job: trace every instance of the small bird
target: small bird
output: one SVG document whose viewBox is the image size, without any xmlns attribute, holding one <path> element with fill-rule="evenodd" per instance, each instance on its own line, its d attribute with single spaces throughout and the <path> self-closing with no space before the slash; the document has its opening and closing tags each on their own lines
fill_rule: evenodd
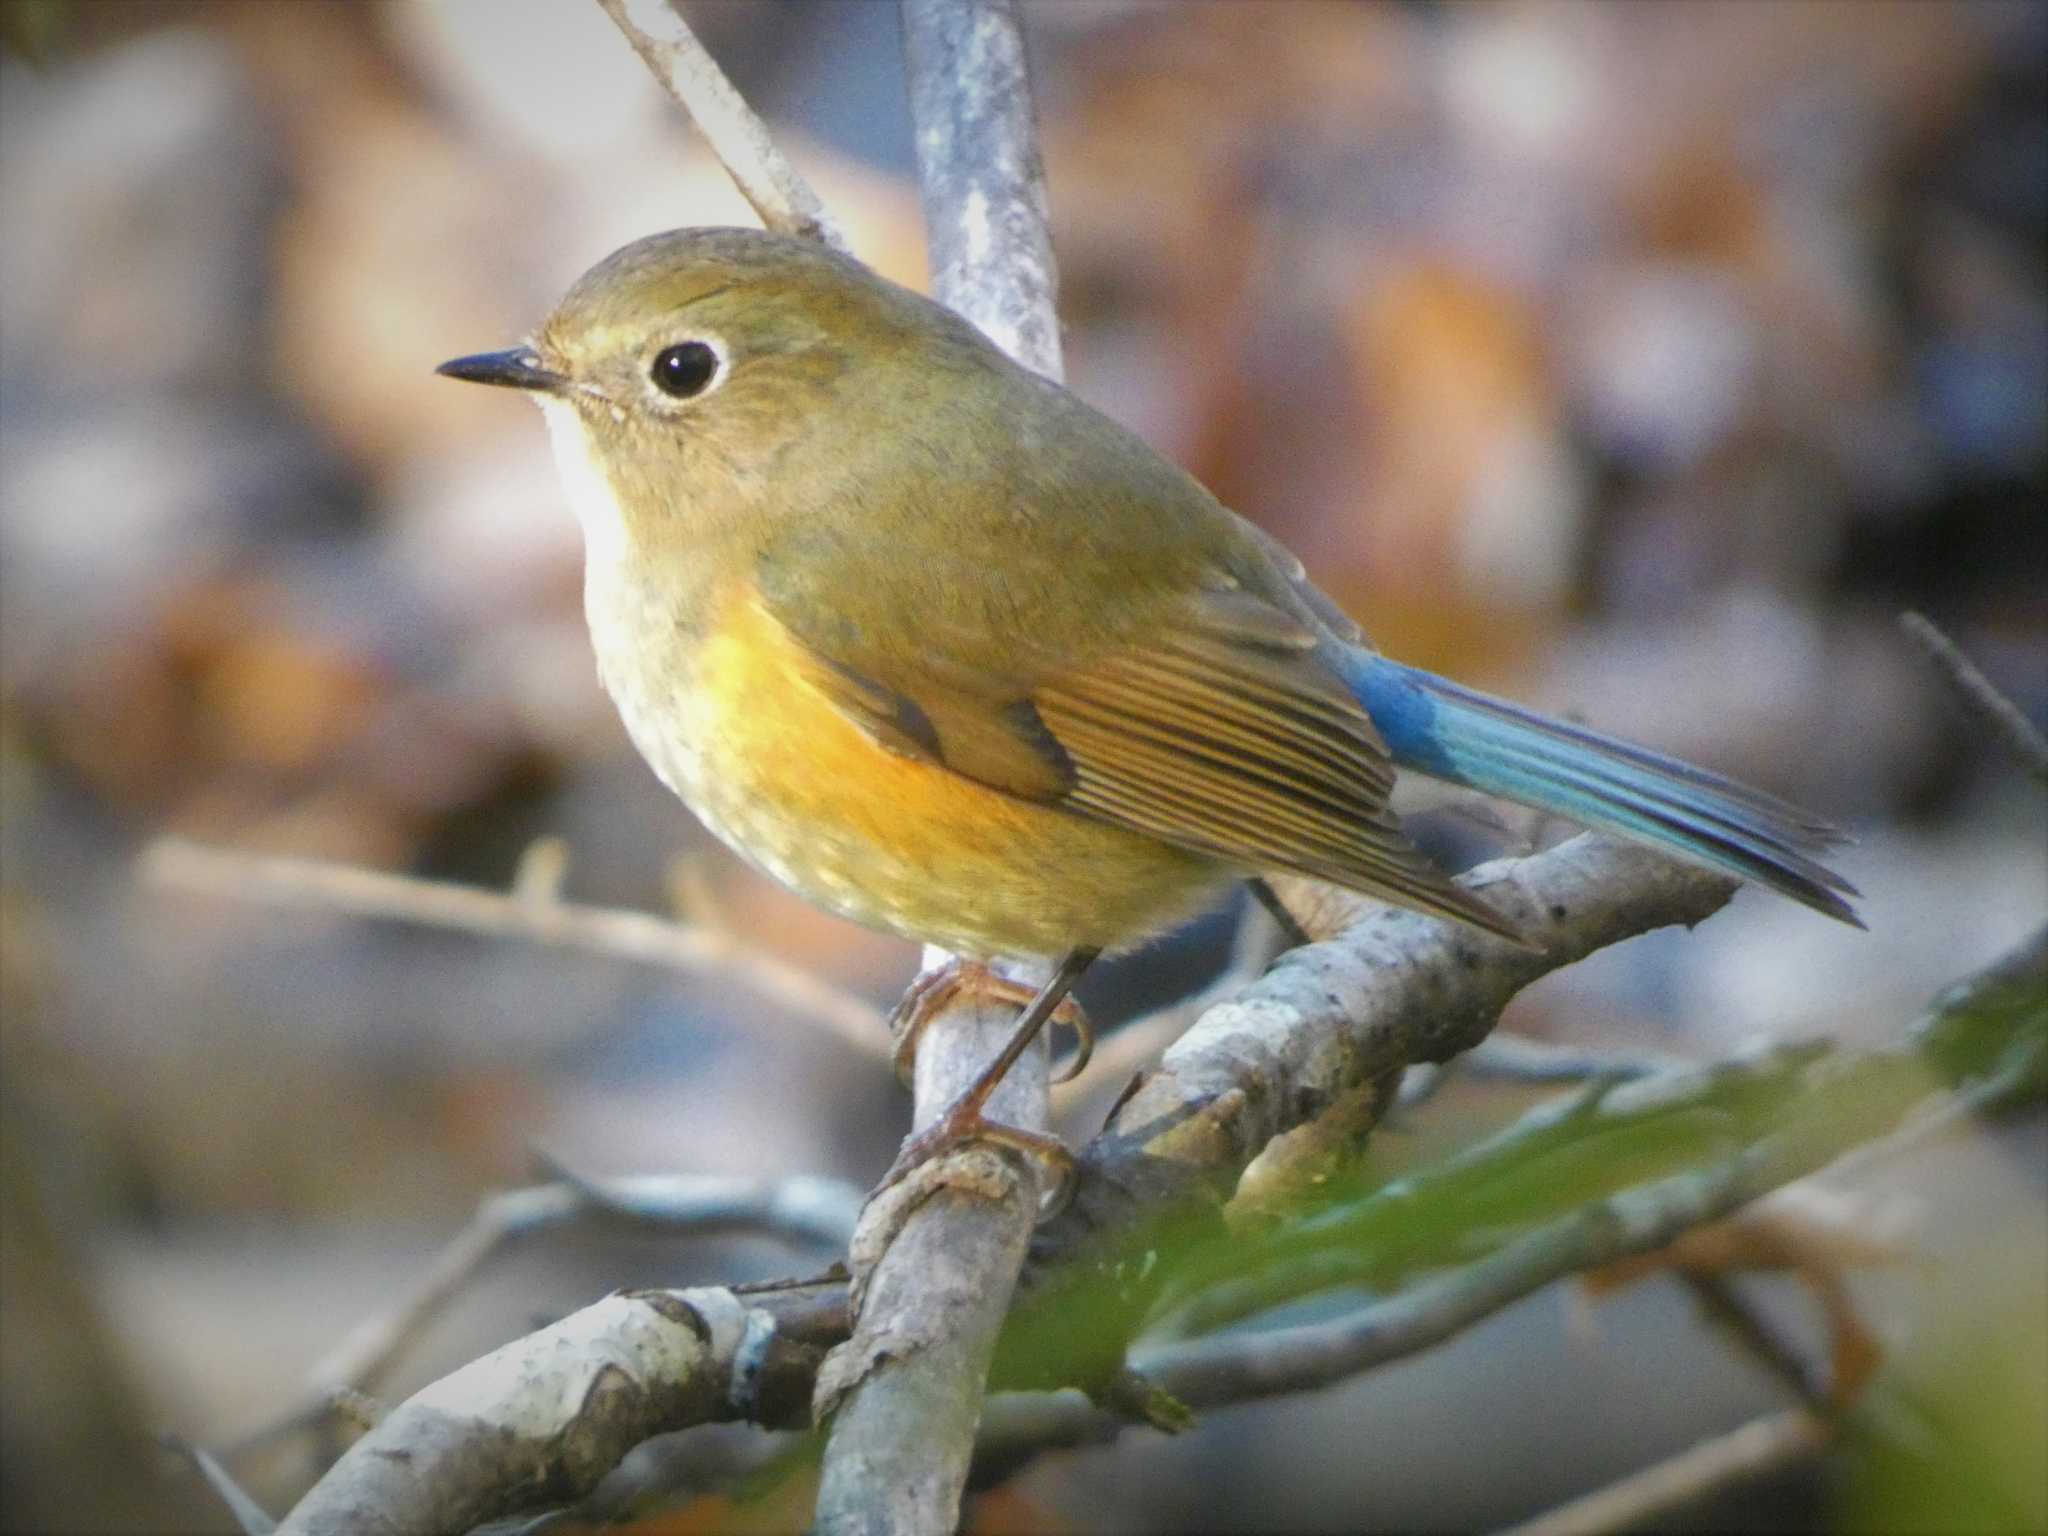
<svg viewBox="0 0 2048 1536">
<path fill-rule="evenodd" d="M 642 756 L 717 836 L 759 868 L 830 911 L 966 957 L 906 1000 L 912 1026 L 962 988 L 1028 1005 L 1006 1051 L 916 1146 L 916 1155 L 982 1133 L 1052 1155 L 1042 1140 L 983 1122 L 986 1095 L 1052 1016 L 1089 962 L 1180 924 L 1235 882 L 1279 871 L 1306 875 L 1525 943 L 1511 923 L 1449 879 L 1408 841 L 1386 804 L 1399 767 L 1638 839 L 1762 884 L 1850 924 L 1852 887 L 1816 860 L 1840 835 L 1779 800 L 1645 749 L 1528 711 L 1378 655 L 1285 549 L 1124 428 L 1008 356 L 953 312 L 816 243 L 745 229 L 693 228 L 653 235 L 619 250 L 582 276 L 526 345 L 443 363 L 443 375 L 526 391 L 541 405 L 586 547 L 585 607 L 600 675 Z M 1033 995 L 981 964 L 1001 956 L 1056 960 L 1052 981 Z"/>
</svg>

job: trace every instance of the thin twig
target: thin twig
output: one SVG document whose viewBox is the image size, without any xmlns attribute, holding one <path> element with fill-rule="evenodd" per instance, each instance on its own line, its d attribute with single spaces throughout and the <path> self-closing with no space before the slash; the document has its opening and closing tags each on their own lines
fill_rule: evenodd
<svg viewBox="0 0 2048 1536">
<path fill-rule="evenodd" d="M 1680 1069 L 1690 1064 L 1685 1058 L 1654 1052 L 1625 1052 L 1579 1047 L 1495 1031 L 1469 1051 L 1444 1063 L 1425 1063 L 1408 1067 L 1397 1090 L 1394 1109 L 1404 1115 L 1413 1113 L 1434 1098 L 1459 1072 L 1478 1078 L 1539 1084 L 1597 1079 L 1623 1081 Z"/>
<path fill-rule="evenodd" d="M 1697 1271 L 1681 1273 L 1680 1280 L 1692 1293 L 1708 1320 L 1722 1329 L 1739 1348 L 1789 1390 L 1808 1411 L 1822 1411 L 1827 1407 L 1828 1385 L 1753 1303 L 1738 1290 L 1729 1276 Z"/>
<path fill-rule="evenodd" d="M 1831 1425 L 1804 1409 L 1793 1409 L 1758 1419 L 1530 1520 L 1500 1532 L 1498 1536 L 1602 1536 L 1639 1529 L 1660 1515 L 1685 1508 L 1718 1491 L 1771 1473 L 1824 1450 L 1832 1439 Z"/>
<path fill-rule="evenodd" d="M 1900 626 L 1940 670 L 1962 704 L 1990 727 L 1992 733 L 2019 765 L 2034 781 L 2048 787 L 2048 740 L 1939 627 L 1921 613 L 1908 612 L 1900 616 Z"/>
<path fill-rule="evenodd" d="M 146 848 L 138 865 L 143 880 L 177 890 L 424 925 L 492 937 L 507 937 L 623 958 L 714 981 L 735 981 L 806 1022 L 820 1025 L 867 1056 L 884 1061 L 891 1059 L 887 1029 L 877 1008 L 726 933 L 684 927 L 649 913 L 553 900 L 528 889 L 513 894 L 319 860 L 254 854 L 165 837 Z"/>
<path fill-rule="evenodd" d="M 227 1509 L 243 1536 L 272 1536 L 278 1524 L 235 1479 L 219 1460 L 203 1448 L 175 1436 L 162 1436 L 163 1445 L 188 1463 Z"/>
<path fill-rule="evenodd" d="M 1460 1059 L 1460 1065 L 1474 1076 L 1542 1084 L 1599 1078 L 1622 1081 L 1660 1074 L 1696 1065 L 1685 1057 L 1658 1052 L 1605 1050 L 1564 1044 L 1496 1031 Z"/>
<path fill-rule="evenodd" d="M 597 0 L 670 95 L 703 134 L 730 177 L 769 230 L 816 240 L 844 253 L 847 244 L 815 192 L 774 145 L 767 130 L 668 0 Z"/>
<path fill-rule="evenodd" d="M 1245 1335 L 1229 1334 L 1146 1349 L 1131 1363 L 1143 1375 L 1194 1406 L 1313 1390 L 1434 1344 L 1565 1275 L 1667 1244 L 1687 1228 L 1716 1219 L 1788 1178 L 1766 1160 L 1738 1158 L 1705 1174 L 1691 1172 L 1622 1192 L 1530 1231 L 1487 1257 L 1336 1319 Z"/>
</svg>

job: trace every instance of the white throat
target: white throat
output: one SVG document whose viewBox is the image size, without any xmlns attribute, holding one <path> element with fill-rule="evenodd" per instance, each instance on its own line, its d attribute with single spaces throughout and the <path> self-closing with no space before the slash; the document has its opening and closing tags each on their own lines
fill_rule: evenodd
<svg viewBox="0 0 2048 1536">
<path fill-rule="evenodd" d="M 587 559 L 591 564 L 620 562 L 626 554 L 627 537 L 625 521 L 610 482 L 593 455 L 590 438 L 576 408 L 567 401 L 535 395 L 549 428 L 558 470 L 573 511 L 584 532 Z"/>
</svg>

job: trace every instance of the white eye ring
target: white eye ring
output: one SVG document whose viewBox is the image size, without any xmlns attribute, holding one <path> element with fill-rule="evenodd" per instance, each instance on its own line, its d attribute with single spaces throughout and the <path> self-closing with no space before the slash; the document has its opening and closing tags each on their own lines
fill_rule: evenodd
<svg viewBox="0 0 2048 1536">
<path fill-rule="evenodd" d="M 668 345 L 655 354 L 649 365 L 649 380 L 659 392 L 675 400 L 687 400 L 706 394 L 721 381 L 726 367 L 726 357 L 721 347 L 706 338 L 692 338 Z"/>
</svg>

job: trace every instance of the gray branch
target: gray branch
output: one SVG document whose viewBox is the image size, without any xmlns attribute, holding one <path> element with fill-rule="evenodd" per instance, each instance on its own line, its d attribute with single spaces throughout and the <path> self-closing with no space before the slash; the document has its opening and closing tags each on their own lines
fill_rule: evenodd
<svg viewBox="0 0 2048 1536">
<path fill-rule="evenodd" d="M 1011 356 L 1056 381 L 1063 373 L 1056 306 L 1057 277 L 1049 230 L 1048 204 L 1021 28 L 1013 0 L 902 0 L 901 11 L 917 160 L 935 297 L 974 323 Z"/>
<path fill-rule="evenodd" d="M 2048 787 L 2048 740 L 1936 624 L 1920 613 L 1910 611 L 1900 617 L 1901 627 L 1939 670 L 1964 708 L 1987 725 L 1993 738 L 2035 782 Z"/>
<path fill-rule="evenodd" d="M 1236 1000 L 1211 1010 L 1165 1054 L 1158 1071 L 1139 1080 L 1082 1156 L 1080 1190 L 1066 1212 L 1039 1231 L 1031 1275 L 1090 1248 L 1109 1248 L 1163 1210 L 1189 1200 L 1221 1207 L 1248 1165 L 1274 1138 L 1366 1096 L 1386 1107 L 1374 1085 L 1413 1064 L 1445 1061 L 1486 1038 L 1509 999 L 1537 978 L 1631 935 L 1674 924 L 1694 925 L 1726 904 L 1735 882 L 1618 839 L 1586 833 L 1539 855 L 1484 864 L 1460 879 L 1543 947 L 1537 952 L 1426 916 L 1367 903 L 1338 938 L 1291 950 Z"/>
<path fill-rule="evenodd" d="M 954 1530 L 975 1440 L 988 1366 L 1013 1293 L 1039 1202 L 1039 1179 L 1017 1154 L 979 1145 L 937 1158 L 876 1198 L 864 1214 L 850 1255 L 855 1278 L 856 1331 L 819 1373 L 817 1416 L 832 1419 L 817 1504 L 817 1529 L 831 1536 L 870 1531 L 940 1533 Z M 935 297 L 972 321 L 1020 361 L 1056 380 L 1061 370 L 1045 193 L 1020 25 L 1012 0 L 902 0 L 902 24 Z M 1011 1010 L 967 1005 L 932 1020 L 918 1039 L 914 1123 L 927 1125 L 970 1086 L 1016 1024 Z M 1016 1065 L 987 1107 L 990 1119 L 1040 1134 L 1049 1130 L 1048 1050 L 1042 1043 Z"/>
<path fill-rule="evenodd" d="M 592 1489 L 627 1449 L 654 1435 L 706 1422 L 748 1420 L 779 1428 L 807 1422 L 811 1382 L 824 1342 L 844 1332 L 844 1287 L 832 1284 L 753 1293 L 717 1288 L 619 1293 L 488 1354 L 424 1389 L 396 1408 L 350 1448 L 279 1526 L 279 1536 L 442 1536 L 542 1504 L 566 1502 Z"/>
<path fill-rule="evenodd" d="M 1735 1484 L 1755 1480 L 1827 1449 L 1835 1434 L 1829 1422 L 1802 1407 L 1755 1419 L 1731 1431 L 1702 1442 L 1673 1457 L 1503 1532 L 1499 1536 L 1600 1536 L 1642 1529 Z"/>
</svg>

